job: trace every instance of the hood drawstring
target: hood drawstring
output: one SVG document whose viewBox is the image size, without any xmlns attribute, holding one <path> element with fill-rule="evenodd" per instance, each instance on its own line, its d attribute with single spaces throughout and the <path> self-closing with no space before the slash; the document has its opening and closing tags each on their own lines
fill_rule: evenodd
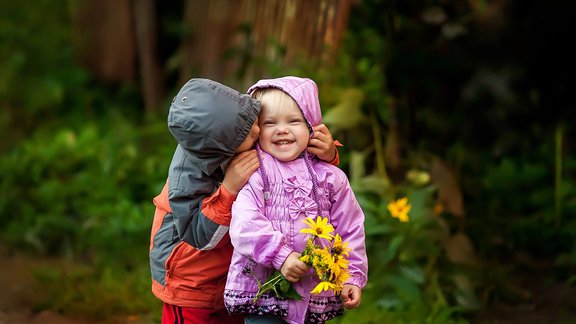
<svg viewBox="0 0 576 324">
<path fill-rule="evenodd" d="M 269 200 L 270 196 L 270 186 L 266 171 L 263 163 L 262 156 L 262 152 L 259 144 L 256 144 L 257 154 L 260 166 L 259 171 L 263 180 L 263 191 L 265 203 Z"/>
</svg>

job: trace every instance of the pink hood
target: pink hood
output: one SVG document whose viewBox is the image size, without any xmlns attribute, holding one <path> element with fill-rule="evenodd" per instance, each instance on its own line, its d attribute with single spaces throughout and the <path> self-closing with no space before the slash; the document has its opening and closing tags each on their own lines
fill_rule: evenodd
<svg viewBox="0 0 576 324">
<path fill-rule="evenodd" d="M 285 92 L 294 99 L 302 111 L 309 125 L 313 127 L 322 123 L 321 107 L 320 106 L 317 86 L 312 79 L 290 76 L 271 79 L 264 79 L 259 81 L 248 89 L 247 93 L 252 94 L 257 89 L 270 87 L 277 88 Z"/>
</svg>

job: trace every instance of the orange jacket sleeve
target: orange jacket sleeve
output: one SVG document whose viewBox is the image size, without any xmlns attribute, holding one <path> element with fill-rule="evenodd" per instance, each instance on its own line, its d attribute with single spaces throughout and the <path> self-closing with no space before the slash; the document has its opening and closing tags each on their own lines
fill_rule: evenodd
<svg viewBox="0 0 576 324">
<path fill-rule="evenodd" d="M 221 185 L 212 195 L 203 199 L 201 212 L 213 221 L 221 225 L 228 226 L 230 225 L 231 215 L 231 210 L 232 204 L 236 197 L 236 195 L 230 193 L 225 187 Z"/>
<path fill-rule="evenodd" d="M 330 164 L 335 165 L 333 166 L 338 166 L 340 161 L 338 149 L 337 147 L 342 147 L 343 145 L 338 140 L 334 140 L 334 143 L 336 147 L 336 152 L 335 156 L 331 162 L 330 160 Z"/>
</svg>

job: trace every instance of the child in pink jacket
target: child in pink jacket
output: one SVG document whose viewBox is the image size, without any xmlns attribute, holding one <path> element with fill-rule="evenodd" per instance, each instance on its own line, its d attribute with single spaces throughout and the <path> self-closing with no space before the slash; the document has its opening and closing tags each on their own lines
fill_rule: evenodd
<svg viewBox="0 0 576 324">
<path fill-rule="evenodd" d="M 229 231 L 234 250 L 227 280 L 224 298 L 226 307 L 230 313 L 246 315 L 246 323 L 321 323 L 343 313 L 343 308 L 355 308 L 360 304 L 362 289 L 366 284 L 368 267 L 365 247 L 364 216 L 345 175 L 339 168 L 319 160 L 305 151 L 313 127 L 321 124 L 321 113 L 316 84 L 311 80 L 293 76 L 259 81 L 248 91 L 261 102 L 259 121 L 260 132 L 259 145 L 260 171 L 254 173 L 239 194 L 232 207 L 232 219 Z M 298 259 L 306 244 L 309 235 L 299 232 L 307 225 L 302 221 L 308 217 L 314 219 L 318 216 L 328 217 L 329 221 L 351 250 L 348 258 L 350 277 L 338 297 L 331 291 L 314 294 L 309 293 L 320 281 L 306 265 Z M 272 292 L 264 295 L 253 303 L 258 288 L 256 277 L 263 283 L 275 270 L 280 270 L 303 298 L 299 300 L 278 299 Z"/>
</svg>

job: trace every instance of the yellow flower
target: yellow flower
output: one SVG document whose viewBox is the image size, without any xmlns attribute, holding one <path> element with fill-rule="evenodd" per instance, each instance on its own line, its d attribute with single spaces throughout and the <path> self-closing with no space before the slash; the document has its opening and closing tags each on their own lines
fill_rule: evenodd
<svg viewBox="0 0 576 324">
<path fill-rule="evenodd" d="M 336 279 L 335 282 L 337 286 L 342 287 L 347 280 L 348 280 L 350 276 L 349 272 L 345 269 L 341 269 L 341 270 Z"/>
<path fill-rule="evenodd" d="M 309 234 L 304 250 L 299 258 L 303 262 L 314 269 L 320 282 L 314 288 L 311 293 L 315 294 L 331 290 L 338 294 L 342 291 L 344 283 L 350 276 L 347 269 L 349 262 L 346 258 L 351 250 L 348 246 L 348 242 L 343 242 L 342 237 L 338 234 L 334 235 L 330 233 L 335 231 L 334 227 L 328 222 L 328 218 L 318 217 L 314 220 L 308 217 L 303 221 L 309 226 L 299 231 L 302 233 Z M 278 271 L 277 271 L 262 284 L 257 278 L 259 285 L 256 297 L 252 299 L 255 303 L 263 294 L 273 291 L 280 297 L 300 300 L 301 296 L 296 293 L 290 282 Z M 323 246 L 315 243 L 316 238 L 323 238 L 333 242 L 328 246 Z"/>
<path fill-rule="evenodd" d="M 338 268 L 348 268 L 349 261 L 342 256 L 340 254 L 339 256 L 335 256 L 333 265 L 340 267 Z"/>
<path fill-rule="evenodd" d="M 409 220 L 409 216 L 405 213 L 401 214 L 398 217 L 401 222 L 408 222 Z"/>
<path fill-rule="evenodd" d="M 332 265 L 330 269 L 330 274 L 329 279 L 332 283 L 333 282 L 339 277 L 341 272 L 343 268 L 339 266 L 336 263 Z"/>
<path fill-rule="evenodd" d="M 333 289 L 333 290 L 335 294 L 335 295 L 339 295 L 342 290 L 343 287 L 337 286 L 336 285 Z"/>
<path fill-rule="evenodd" d="M 334 231 L 334 227 L 328 222 L 328 218 L 323 218 L 319 216 L 316 218 L 316 222 L 308 216 L 304 222 L 310 227 L 300 230 L 301 233 L 308 233 L 314 235 L 314 236 L 330 240 L 334 237 L 330 233 Z"/>
<path fill-rule="evenodd" d="M 336 276 L 335 280 L 331 281 L 334 282 L 334 286 L 333 291 L 334 289 L 335 294 L 339 294 L 341 291 L 343 287 L 345 282 L 349 279 L 350 275 L 346 269 L 340 269 L 340 273 Z"/>
<path fill-rule="evenodd" d="M 332 290 L 336 287 L 335 286 L 333 283 L 326 281 L 322 281 L 310 292 L 313 294 L 317 294 L 322 292 L 323 291 Z"/>
<path fill-rule="evenodd" d="M 336 255 L 344 255 L 349 256 L 349 251 L 352 249 L 347 247 L 348 246 L 348 242 L 343 242 L 341 236 L 338 234 L 336 234 L 332 245 L 332 253 Z"/>
<path fill-rule="evenodd" d="M 327 268 L 331 267 L 334 262 L 332 256 L 328 250 L 328 248 L 323 248 L 325 249 L 316 249 L 314 252 L 315 257 L 313 260 L 312 264 L 314 268 L 323 268 L 327 267 Z"/>
<path fill-rule="evenodd" d="M 408 204 L 408 200 L 406 196 L 397 200 L 390 202 L 387 206 L 387 208 L 390 212 L 393 217 L 397 218 L 402 222 L 408 222 L 409 220 L 408 212 L 410 211 L 412 206 Z"/>
</svg>

